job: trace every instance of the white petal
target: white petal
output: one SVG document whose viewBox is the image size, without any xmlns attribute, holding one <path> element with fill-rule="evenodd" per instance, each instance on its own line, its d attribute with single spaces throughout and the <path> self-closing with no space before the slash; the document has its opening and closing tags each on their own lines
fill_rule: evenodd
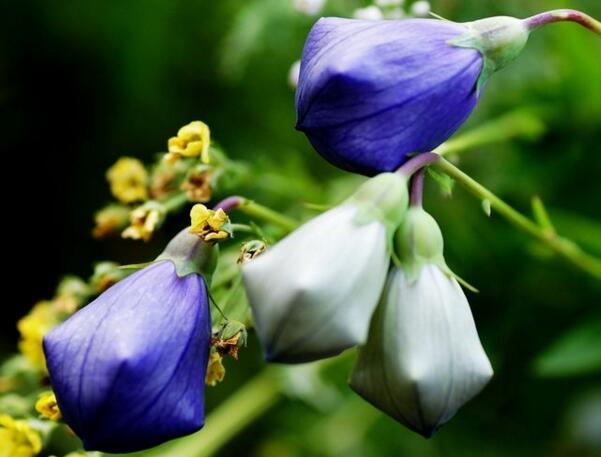
<svg viewBox="0 0 601 457">
<path fill-rule="evenodd" d="M 492 368 L 479 339 L 468 302 L 456 280 L 447 276 L 437 266 L 429 264 L 423 268 L 416 282 L 410 283 L 402 270 L 394 269 L 390 274 L 383 300 L 375 313 L 368 343 L 362 349 L 351 380 L 351 387 L 376 406 L 417 432 L 429 436 L 452 417 L 460 407 L 481 391 L 492 376 Z"/>
<path fill-rule="evenodd" d="M 350 347 L 365 342 L 371 316 L 381 295 L 389 264 L 386 230 L 383 224 L 376 222 L 360 225 L 353 221 L 357 211 L 355 206 L 348 204 L 333 209 L 308 222 L 265 253 L 243 267 L 244 282 L 252 309 L 256 327 L 268 359 L 276 361 L 299 362 L 314 360 L 334 355 Z"/>
</svg>

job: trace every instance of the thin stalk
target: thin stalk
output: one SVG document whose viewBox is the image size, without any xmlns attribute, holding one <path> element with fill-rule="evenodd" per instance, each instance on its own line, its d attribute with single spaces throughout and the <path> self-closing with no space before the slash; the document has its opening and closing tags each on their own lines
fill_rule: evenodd
<svg viewBox="0 0 601 457">
<path fill-rule="evenodd" d="M 288 232 L 292 231 L 298 227 L 299 223 L 293 219 L 270 208 L 240 196 L 230 196 L 219 202 L 214 207 L 214 209 L 222 209 L 227 212 L 230 212 L 236 209 L 244 213 L 253 218 L 259 219 L 278 226 Z"/>
<path fill-rule="evenodd" d="M 413 176 L 415 173 L 433 162 L 437 161 L 439 157 L 438 153 L 430 152 L 421 153 L 410 159 L 399 168 L 396 172 L 409 177 Z"/>
<path fill-rule="evenodd" d="M 582 12 L 570 9 L 559 9 L 538 14 L 524 20 L 524 22 L 529 29 L 530 30 L 534 30 L 541 26 L 558 22 L 574 22 L 590 30 L 599 35 L 601 35 L 601 22 Z"/>
<path fill-rule="evenodd" d="M 492 208 L 496 211 L 514 226 L 539 240 L 560 256 L 597 279 L 601 279 L 601 260 L 584 252 L 573 242 L 545 229 L 517 211 L 493 193 L 448 161 L 442 158 L 433 165 L 439 170 L 448 175 L 480 200 L 488 200 Z"/>
<path fill-rule="evenodd" d="M 244 199 L 237 208 L 240 211 L 253 218 L 260 219 L 264 221 L 278 226 L 288 232 L 295 230 L 298 227 L 299 223 L 295 220 L 270 208 L 250 200 Z"/>
<path fill-rule="evenodd" d="M 423 195 L 424 182 L 425 174 L 425 170 L 421 169 L 413 175 L 411 182 L 411 187 L 410 200 L 411 206 L 416 207 L 422 207 Z"/>
<path fill-rule="evenodd" d="M 177 194 L 162 202 L 161 203 L 167 212 L 177 212 L 188 203 L 187 194 L 183 192 Z"/>
</svg>

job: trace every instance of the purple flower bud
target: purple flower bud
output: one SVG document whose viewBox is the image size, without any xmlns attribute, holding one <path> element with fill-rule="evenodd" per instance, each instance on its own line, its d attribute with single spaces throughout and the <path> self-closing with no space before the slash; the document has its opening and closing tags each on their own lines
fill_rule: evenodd
<svg viewBox="0 0 601 457">
<path fill-rule="evenodd" d="M 333 18 L 321 18 L 309 33 L 303 52 L 297 98 L 297 128 L 305 133 L 317 151 L 336 166 L 351 171 L 369 175 L 396 169 L 405 162 L 410 154 L 431 151 L 449 138 L 466 120 L 477 104 L 480 89 L 490 74 L 515 58 L 525 43 L 528 32 L 519 20 L 510 18 L 493 18 L 465 24 L 429 19 L 418 19 L 394 21 L 370 21 Z"/>
<path fill-rule="evenodd" d="M 164 260 L 153 264 L 119 282 L 47 335 L 43 341 L 50 379 L 65 421 L 83 441 L 85 449 L 109 452 L 131 452 L 154 446 L 167 440 L 191 433 L 201 428 L 204 422 L 204 383 L 209 351 L 211 324 L 207 291 L 203 278 L 196 272 L 179 277 L 172 261 Z"/>
</svg>

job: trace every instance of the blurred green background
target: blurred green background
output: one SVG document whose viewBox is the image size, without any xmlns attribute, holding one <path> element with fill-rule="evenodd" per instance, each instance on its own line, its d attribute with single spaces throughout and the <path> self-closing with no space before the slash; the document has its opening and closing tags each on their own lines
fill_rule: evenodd
<svg viewBox="0 0 601 457">
<path fill-rule="evenodd" d="M 252 163 L 253 176 L 244 189 L 248 197 L 299 214 L 302 202 L 324 203 L 351 191 L 350 180 L 320 158 L 294 126 L 294 92 L 287 83 L 290 65 L 299 58 L 306 34 L 316 18 L 299 14 L 288 0 L 131 0 L 43 1 L 3 0 L 0 6 L 0 111 L 4 151 L 5 297 L 0 313 L 1 328 L 0 355 L 16 350 L 15 322 L 39 299 L 50 297 L 59 278 L 66 273 L 91 275 L 91 264 L 97 260 L 142 261 L 154 255 L 185 220 L 170 220 L 163 234 L 147 245 L 122 241 L 94 242 L 90 236 L 93 212 L 111 199 L 103 174 L 121 154 L 151 161 L 181 125 L 198 118 L 210 125 L 213 136 L 230 156 Z M 458 188 L 449 199 L 430 180 L 425 203 L 444 229 L 448 264 L 482 291 L 469 297 L 482 340 L 497 373 L 491 384 L 430 441 L 414 435 L 353 396 L 344 385 L 349 366 L 339 365 L 326 376 L 338 398 L 330 402 L 321 397 L 331 389 L 317 390 L 312 402 L 290 399 L 279 403 L 218 453 L 224 456 L 290 457 L 310 455 L 353 456 L 601 456 L 601 283 L 565 264 L 494 214 L 487 219 L 478 202 Z M 542 107 L 548 127 L 541 139 L 498 144 L 464 154 L 459 166 L 517 207 L 528 212 L 531 197 L 537 193 L 544 200 L 559 231 L 601 257 L 601 38 L 574 25 L 558 23 L 535 33 L 519 61 L 493 78 L 465 130 L 519 107 Z M 600 0 L 433 0 L 433 11 L 458 22 L 499 14 L 523 17 L 548 9 L 570 6 L 601 18 Z M 208 390 L 209 408 L 217 406 L 263 366 L 256 341 L 253 337 L 239 364 L 229 362 L 226 382 Z M 323 14 L 348 15 L 365 1 L 329 0 Z"/>
</svg>

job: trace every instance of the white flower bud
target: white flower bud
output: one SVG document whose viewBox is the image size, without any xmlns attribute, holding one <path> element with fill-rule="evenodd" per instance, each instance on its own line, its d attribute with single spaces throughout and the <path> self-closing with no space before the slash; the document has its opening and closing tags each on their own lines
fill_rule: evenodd
<svg viewBox="0 0 601 457">
<path fill-rule="evenodd" d="M 268 360 L 292 363 L 305 362 L 335 355 L 346 349 L 366 341 L 371 316 L 381 295 L 389 266 L 391 237 L 406 212 L 407 204 L 406 177 L 385 173 L 369 180 L 344 204 L 324 213 L 301 227 L 262 255 L 244 265 L 242 269 L 245 286 L 255 321 L 256 328 Z"/>
<path fill-rule="evenodd" d="M 439 427 L 452 418 L 459 408 L 481 391 L 493 374 L 491 365 L 481 345 L 466 297 L 455 279 L 444 272 L 437 265 L 427 264 L 421 268 L 416 280 L 410 279 L 405 271 L 396 267 L 391 271 L 382 300 L 372 320 L 368 342 L 360 351 L 357 363 L 350 380 L 351 387 L 365 399 L 409 428 L 427 437 L 431 436 Z"/>
<path fill-rule="evenodd" d="M 243 275 L 257 330 L 268 360 L 288 362 L 302 362 L 331 356 L 366 340 L 369 321 L 382 291 L 389 263 L 385 225 L 375 221 L 365 225 L 358 225 L 353 222 L 358 209 L 350 204 L 333 209 L 310 221 L 264 254 L 243 266 Z"/>
</svg>

